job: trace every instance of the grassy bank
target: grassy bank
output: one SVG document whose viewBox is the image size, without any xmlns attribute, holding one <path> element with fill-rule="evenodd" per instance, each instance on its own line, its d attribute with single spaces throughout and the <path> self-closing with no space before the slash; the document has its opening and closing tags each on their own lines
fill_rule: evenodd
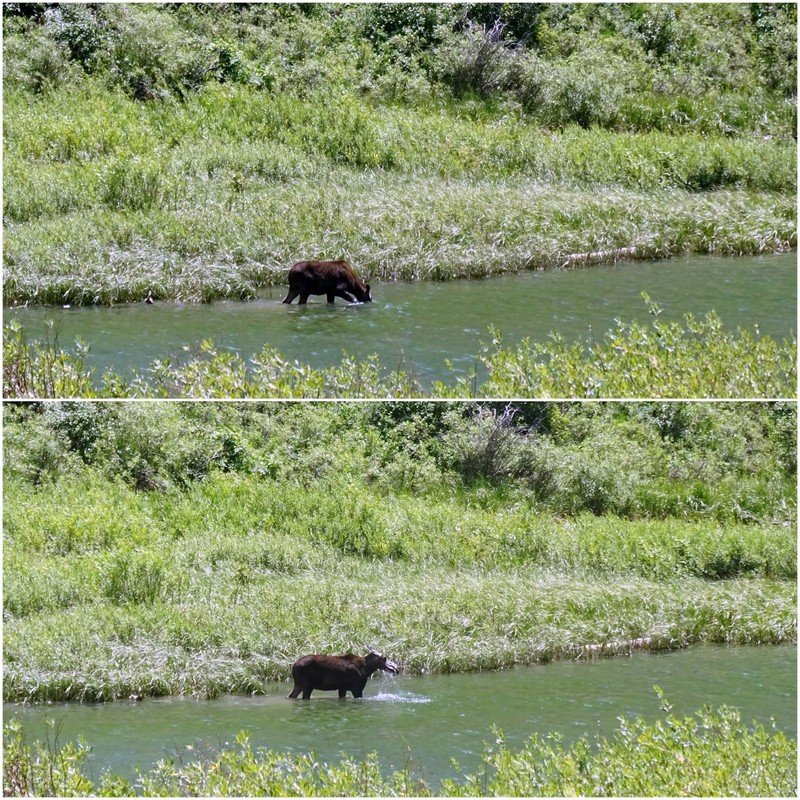
<svg viewBox="0 0 800 800">
<path fill-rule="evenodd" d="M 652 397 L 675 398 L 771 398 L 796 396 L 797 380 L 797 339 L 780 342 L 744 329 L 729 332 L 714 312 L 699 320 L 687 314 L 683 323 L 660 321 L 658 306 L 647 301 L 654 319 L 650 325 L 620 321 L 601 338 L 568 344 L 554 335 L 546 342 L 523 341 L 515 347 L 504 347 L 500 332 L 489 331 L 491 340 L 475 358 L 487 375 L 480 383 L 476 373 L 425 386 L 415 377 L 413 364 L 403 370 L 387 369 L 375 355 L 362 360 L 345 355 L 339 365 L 321 369 L 287 358 L 270 346 L 247 358 L 204 340 L 192 355 L 180 360 L 168 357 L 153 362 L 148 370 L 125 372 L 111 369 L 98 376 L 91 365 L 89 348 L 77 341 L 72 347 L 60 344 L 56 330 L 47 329 L 43 341 L 28 341 L 25 331 L 16 321 L 4 326 L 3 396 L 7 398 L 246 398 L 461 398 L 468 397 L 603 398 Z"/>
<path fill-rule="evenodd" d="M 360 761 L 345 756 L 337 763 L 321 762 L 312 755 L 297 755 L 252 748 L 246 732 L 239 733 L 236 744 L 202 760 L 178 764 L 166 760 L 132 781 L 109 773 L 93 777 L 86 774 L 85 763 L 91 744 L 82 741 L 58 747 L 26 742 L 23 731 L 12 723 L 4 728 L 4 791 L 12 796 L 137 796 L 373 796 L 514 796 L 619 795 L 658 796 L 692 794 L 707 796 L 795 796 L 797 777 L 797 743 L 758 725 L 746 726 L 735 709 L 704 709 L 691 717 L 677 717 L 663 699 L 664 716 L 652 724 L 640 719 L 625 721 L 610 739 L 586 736 L 568 746 L 555 737 L 533 737 L 518 752 L 507 747 L 499 731 L 496 744 L 486 749 L 480 771 L 434 786 L 407 770 L 387 774 L 374 754 Z"/>
<path fill-rule="evenodd" d="M 210 558 L 182 575 L 168 566 L 169 551 L 113 552 L 89 565 L 72 563 L 67 585 L 78 586 L 77 606 L 13 617 L 6 623 L 4 692 L 7 699 L 38 702 L 63 700 L 98 701 L 127 698 L 130 694 L 212 696 L 260 692 L 266 681 L 287 680 L 294 660 L 300 652 L 361 650 L 365 641 L 400 660 L 408 674 L 506 668 L 592 654 L 592 647 L 606 655 L 629 652 L 634 640 L 644 640 L 644 649 L 664 650 L 696 643 L 766 644 L 793 641 L 796 636 L 796 588 L 792 582 L 738 579 L 716 583 L 687 578 L 657 582 L 627 576 L 620 578 L 567 571 L 553 573 L 537 567 L 494 569 L 364 565 L 338 555 L 335 574 L 325 567 L 307 568 L 296 574 L 281 574 L 280 556 L 261 549 L 254 563 L 240 552 L 241 542 L 215 542 L 209 546 Z M 49 563 L 17 577 L 15 589 L 55 575 Z M 80 590 L 87 571 L 100 584 L 97 590 Z"/>
<path fill-rule="evenodd" d="M 254 296 L 261 287 L 284 282 L 285 268 L 302 257 L 348 258 L 369 280 L 439 280 L 561 265 L 570 254 L 631 247 L 641 259 L 684 253 L 762 253 L 796 247 L 796 77 L 786 64 L 796 63 L 796 12 L 789 6 L 728 6 L 720 13 L 680 6 L 600 6 L 593 8 L 490 7 L 485 4 L 326 6 L 240 8 L 120 6 L 15 9 L 4 15 L 4 296 L 7 303 L 112 303 L 154 297 L 195 301 Z"/>
<path fill-rule="evenodd" d="M 135 693 L 204 695 L 258 691 L 265 681 L 285 679 L 298 652 L 361 649 L 365 642 L 390 653 L 412 673 L 492 669 L 640 647 L 666 649 L 698 642 L 777 643 L 796 639 L 795 409 L 789 405 L 613 405 L 523 404 L 514 409 L 439 404 L 119 405 L 66 403 L 11 407 L 6 410 L 4 493 L 4 697 L 13 700 L 107 700 Z"/>
<path fill-rule="evenodd" d="M 584 184 L 574 188 L 538 182 L 536 175 L 494 179 L 372 174 L 333 169 L 318 175 L 275 184 L 256 177 L 232 194 L 228 177 L 217 190 L 203 172 L 186 201 L 169 201 L 169 207 L 127 210 L 92 207 L 9 225 L 6 232 L 4 293 L 7 303 L 104 304 L 143 300 L 150 291 L 156 299 L 190 301 L 255 297 L 262 287 L 286 284 L 286 269 L 303 254 L 347 258 L 368 281 L 476 278 L 523 270 L 562 266 L 572 254 L 632 248 L 636 258 L 649 259 L 689 253 L 754 254 L 783 251 L 797 246 L 794 195 L 734 190 L 701 193 L 655 188 L 646 191 Z M 606 165 L 603 143 L 593 134 L 581 134 L 586 151 Z M 47 196 L 62 197 L 63 188 L 48 185 Z M 20 190 L 27 202 L 35 195 L 26 184 Z M 174 167 L 186 180 L 184 165 Z M 786 161 L 794 169 L 794 153 Z M 31 180 L 41 186 L 39 175 Z"/>
</svg>

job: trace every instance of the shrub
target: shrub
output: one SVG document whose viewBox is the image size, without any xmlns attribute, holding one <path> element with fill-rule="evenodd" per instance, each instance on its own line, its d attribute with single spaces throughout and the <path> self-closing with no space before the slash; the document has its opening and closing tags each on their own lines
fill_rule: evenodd
<svg viewBox="0 0 800 800">
<path fill-rule="evenodd" d="M 451 88 L 456 97 L 463 97 L 471 94 L 486 97 L 503 85 L 505 76 L 509 66 L 511 55 L 509 45 L 503 38 L 503 32 L 506 26 L 501 20 L 496 20 L 490 28 L 469 22 L 464 32 L 450 38 L 437 49 L 439 75 Z"/>
<path fill-rule="evenodd" d="M 56 88 L 76 83 L 81 68 L 70 60 L 69 51 L 65 44 L 54 40 L 47 29 L 29 23 L 20 25 L 7 24 L 4 16 L 3 58 L 4 82 L 4 93 L 17 88 L 37 94 L 41 94 Z"/>
<path fill-rule="evenodd" d="M 62 4 L 48 9 L 45 13 L 45 24 L 57 42 L 62 43 L 68 48 L 71 58 L 78 62 L 87 72 L 91 72 L 98 67 L 97 58 L 98 52 L 109 46 L 110 40 L 107 29 L 87 4 Z"/>
<path fill-rule="evenodd" d="M 503 409 L 478 407 L 471 418 L 462 419 L 460 424 L 454 424 L 443 438 L 442 457 L 445 467 L 456 471 L 467 484 L 477 481 L 500 482 L 519 474 L 521 453 L 521 438 L 513 421 L 518 409 L 509 404 Z"/>
</svg>

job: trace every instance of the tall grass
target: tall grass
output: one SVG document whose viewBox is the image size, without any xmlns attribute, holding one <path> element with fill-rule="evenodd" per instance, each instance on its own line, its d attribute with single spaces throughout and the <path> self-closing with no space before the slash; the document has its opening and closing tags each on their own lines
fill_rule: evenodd
<svg viewBox="0 0 800 800">
<path fill-rule="evenodd" d="M 157 198 L 171 180 L 149 165 L 114 167 L 114 186 L 99 190 L 115 197 L 111 207 L 100 202 L 60 214 L 40 212 L 26 221 L 8 224 L 5 240 L 5 297 L 11 303 L 112 303 L 144 299 L 149 291 L 157 298 L 195 301 L 256 296 L 261 287 L 285 283 L 285 269 L 303 255 L 348 259 L 370 280 L 413 280 L 482 277 L 515 271 L 568 265 L 570 254 L 631 248 L 635 258 L 661 258 L 684 253 L 745 254 L 780 251 L 797 245 L 793 196 L 736 189 L 701 194 L 666 188 L 598 187 L 592 179 L 578 185 L 544 182 L 524 173 L 483 180 L 477 175 L 455 177 L 372 172 L 356 173 L 340 168 L 326 168 L 311 175 L 278 182 L 231 167 L 209 178 L 204 169 L 196 178 L 186 178 L 184 165 L 174 167 L 193 188 L 160 204 Z M 590 133 L 584 145 L 586 154 L 603 152 Z M 21 184 L 21 197 L 32 203 L 38 194 Z M 59 185 L 43 196 L 67 197 Z M 131 192 L 136 203 L 123 209 L 118 207 Z M 310 208 L 307 197 L 318 197 Z"/>
<path fill-rule="evenodd" d="M 634 648 L 636 640 L 655 651 L 701 643 L 767 644 L 793 641 L 796 636 L 796 589 L 791 583 L 749 579 L 716 583 L 686 578 L 679 581 L 653 582 L 631 576 L 598 578 L 530 569 L 504 570 L 425 568 L 364 563 L 336 555 L 337 571 L 319 567 L 286 574 L 264 567 L 241 567 L 226 559 L 196 564 L 182 580 L 151 551 L 139 557 L 140 569 L 124 581 L 103 576 L 112 599 L 49 612 L 8 619 L 4 630 L 6 701 L 109 700 L 134 694 L 209 696 L 262 691 L 266 681 L 286 680 L 298 652 L 362 650 L 365 641 L 393 655 L 410 674 L 496 669 L 590 655 L 594 650 L 613 653 Z M 145 566 L 164 575 L 154 598 L 142 584 Z M 84 572 L 102 575 L 112 564 L 102 557 Z"/>
<path fill-rule="evenodd" d="M 563 657 L 588 657 L 638 648 L 666 649 L 698 642 L 771 643 L 796 640 L 796 411 L 791 404 L 655 404 L 641 405 L 493 404 L 99 404 L 62 403 L 8 405 L 4 410 L 4 697 L 13 700 L 108 700 L 133 693 L 211 695 L 262 690 L 266 681 L 286 679 L 298 652 L 361 649 L 367 643 L 391 653 L 411 672 L 505 668 Z"/>
<path fill-rule="evenodd" d="M 85 365 L 88 349 L 79 342 L 75 342 L 75 351 L 66 351 L 61 348 L 57 329 L 52 323 L 46 327 L 44 340 L 29 343 L 22 328 L 15 320 L 4 327 L 3 348 L 3 397 L 70 397 L 89 396 L 94 393 L 92 377 L 93 369 Z"/>
<path fill-rule="evenodd" d="M 453 388 L 437 383 L 433 393 L 446 396 L 529 397 L 575 397 L 598 398 L 623 397 L 764 397 L 795 396 L 797 380 L 797 338 L 778 344 L 768 336 L 760 337 L 745 329 L 728 332 L 717 314 L 710 311 L 702 321 L 686 314 L 684 323 L 659 321 L 660 309 L 644 297 L 656 319 L 649 325 L 620 321 L 599 340 L 591 339 L 579 344 L 567 344 L 559 336 L 552 336 L 550 342 L 540 343 L 525 339 L 515 348 L 504 348 L 500 335 L 495 335 L 490 345 L 485 346 L 481 358 L 489 373 L 488 380 L 475 392 L 473 378 L 458 378 Z"/>
</svg>

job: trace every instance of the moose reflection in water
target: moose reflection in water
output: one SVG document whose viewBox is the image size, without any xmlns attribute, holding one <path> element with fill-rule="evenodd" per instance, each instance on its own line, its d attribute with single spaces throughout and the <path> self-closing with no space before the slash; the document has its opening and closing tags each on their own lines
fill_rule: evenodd
<svg viewBox="0 0 800 800">
<path fill-rule="evenodd" d="M 400 673 L 400 666 L 369 646 L 369 654 L 365 657 L 355 655 L 351 653 L 339 656 L 321 655 L 307 655 L 297 659 L 292 668 L 292 675 L 295 685 L 288 697 L 294 699 L 302 692 L 303 699 L 309 699 L 314 689 L 326 691 L 338 690 L 339 698 L 345 698 L 347 691 L 352 692 L 354 698 L 361 698 L 367 681 L 373 673 L 379 669 L 394 674 Z"/>
</svg>

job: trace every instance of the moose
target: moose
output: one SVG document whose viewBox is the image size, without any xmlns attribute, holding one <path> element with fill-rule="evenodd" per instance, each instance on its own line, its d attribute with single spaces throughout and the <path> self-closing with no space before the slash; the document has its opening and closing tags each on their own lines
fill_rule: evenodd
<svg viewBox="0 0 800 800">
<path fill-rule="evenodd" d="M 313 690 L 338 691 L 339 698 L 345 698 L 348 691 L 352 692 L 353 698 L 362 698 L 364 688 L 371 675 L 379 669 L 396 675 L 400 670 L 400 666 L 369 646 L 369 653 L 365 658 L 351 653 L 337 656 L 325 655 L 307 655 L 297 659 L 292 668 L 292 676 L 294 680 L 294 687 L 288 697 L 295 700 L 302 692 L 302 699 L 309 699 Z"/>
<path fill-rule="evenodd" d="M 363 303 L 372 301 L 369 284 L 363 284 L 347 261 L 301 261 L 294 264 L 289 270 L 288 277 L 289 289 L 283 303 L 290 304 L 299 294 L 299 304 L 305 304 L 310 295 L 327 295 L 327 303 L 334 303 L 337 296 L 351 303 Z"/>
</svg>

